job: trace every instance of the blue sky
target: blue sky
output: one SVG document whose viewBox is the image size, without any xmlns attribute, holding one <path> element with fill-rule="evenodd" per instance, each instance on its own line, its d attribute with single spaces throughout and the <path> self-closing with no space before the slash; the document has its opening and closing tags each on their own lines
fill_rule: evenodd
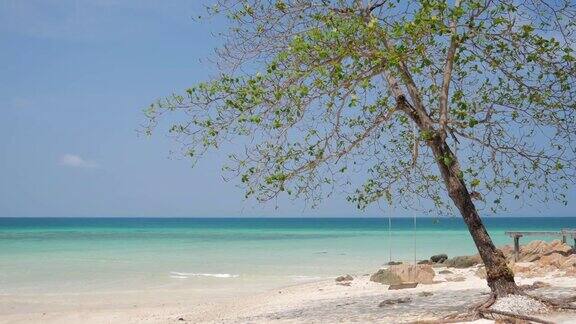
<svg viewBox="0 0 576 324">
<path fill-rule="evenodd" d="M 160 217 L 213 216 L 378 216 L 388 211 L 374 207 L 363 213 L 357 211 L 339 195 L 326 201 L 316 210 L 307 209 L 303 202 L 281 201 L 277 210 L 273 204 L 261 205 L 243 199 L 243 192 L 232 183 L 224 182 L 219 174 L 225 151 L 211 154 L 192 169 L 188 160 L 170 158 L 169 149 L 175 148 L 172 142 L 162 136 L 147 138 L 138 135 L 136 131 L 143 120 L 141 110 L 160 96 L 184 89 L 216 73 L 208 61 L 219 41 L 210 34 L 224 27 L 224 22 L 216 20 L 205 23 L 195 22 L 190 18 L 204 13 L 200 1 L 42 0 L 0 0 L 0 154 L 0 216 L 155 216 Z M 541 208 L 548 213 L 560 216 L 574 215 L 572 204 L 567 207 L 556 205 Z M 507 215 L 541 215 L 532 208 L 513 209 Z M 569 194 L 573 200 L 576 195 L 573 189 Z"/>
</svg>

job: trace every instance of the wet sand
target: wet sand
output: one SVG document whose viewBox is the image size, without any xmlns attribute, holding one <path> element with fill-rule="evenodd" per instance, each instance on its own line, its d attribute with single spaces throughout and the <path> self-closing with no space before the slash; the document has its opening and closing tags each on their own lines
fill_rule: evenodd
<svg viewBox="0 0 576 324">
<path fill-rule="evenodd" d="M 332 279 L 289 286 L 270 290 L 260 293 L 238 295 L 231 291 L 227 294 L 208 296 L 197 291 L 182 290 L 159 290 L 118 292 L 111 294 L 74 294 L 6 295 L 0 296 L 0 323 L 187 323 L 268 323 L 272 322 L 293 323 L 373 322 L 388 323 L 410 322 L 422 320 L 434 320 L 462 310 L 466 307 L 485 298 L 489 291 L 484 280 L 475 276 L 476 268 L 460 269 L 450 269 L 454 274 L 437 274 L 443 268 L 436 268 L 435 283 L 402 290 L 387 290 L 388 286 L 369 281 L 369 274 L 356 274 L 349 286 L 339 285 Z M 530 284 L 536 281 L 548 282 L 551 287 L 537 289 L 534 293 L 546 296 L 567 296 L 576 292 L 576 278 L 560 277 L 553 272 L 544 277 L 517 279 L 520 284 Z M 540 317 L 560 323 L 575 323 L 576 313 L 541 314 Z M 409 297 L 411 302 L 379 307 L 383 300 Z M 492 321 L 478 321 L 488 323 Z"/>
</svg>

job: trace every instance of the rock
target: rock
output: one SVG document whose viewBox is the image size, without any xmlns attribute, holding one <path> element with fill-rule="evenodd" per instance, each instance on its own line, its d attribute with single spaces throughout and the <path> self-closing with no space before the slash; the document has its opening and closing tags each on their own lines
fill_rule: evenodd
<svg viewBox="0 0 576 324">
<path fill-rule="evenodd" d="M 481 263 L 479 256 L 474 255 L 476 256 L 458 256 L 447 260 L 443 263 L 448 267 L 459 268 L 466 268 L 471 267 L 480 263 Z"/>
<path fill-rule="evenodd" d="M 427 297 L 435 295 L 431 292 L 427 291 L 423 291 L 419 293 L 418 296 L 423 297 Z"/>
<path fill-rule="evenodd" d="M 535 277 L 539 275 L 537 274 L 543 270 L 541 269 L 536 269 L 536 263 L 520 262 L 518 263 L 514 263 L 510 266 L 512 270 L 516 277 L 517 276 L 526 278 Z"/>
<path fill-rule="evenodd" d="M 549 274 L 553 274 L 557 276 L 572 276 L 576 275 L 576 254 L 563 254 L 563 252 L 554 252 L 542 255 L 543 256 L 533 255 L 529 257 L 536 260 L 532 262 L 515 262 L 511 263 L 511 267 L 515 275 L 527 278 L 544 276 Z"/>
<path fill-rule="evenodd" d="M 542 288 L 550 287 L 551 285 L 547 283 L 540 281 L 536 281 L 529 285 L 521 285 L 520 288 L 527 290 L 532 290 Z"/>
<path fill-rule="evenodd" d="M 573 252 L 571 246 L 562 242 L 561 240 L 555 240 L 548 243 L 548 242 L 540 240 L 536 240 L 528 243 L 520 247 L 520 251 L 519 255 L 518 262 L 532 262 L 536 261 L 540 259 L 544 256 L 549 255 L 556 253 L 566 256 Z M 501 248 L 502 252 L 511 260 L 515 259 L 514 252 L 512 247 L 510 245 Z"/>
<path fill-rule="evenodd" d="M 402 282 L 414 282 L 427 284 L 432 283 L 435 275 L 433 268 L 429 265 L 407 265 L 398 265 L 390 266 L 389 270 L 394 274 L 398 276 Z"/>
<path fill-rule="evenodd" d="M 186 320 L 182 317 L 180 317 L 179 316 L 178 321 L 184 321 Z"/>
<path fill-rule="evenodd" d="M 383 301 L 377 306 L 382 307 L 383 307 L 391 305 L 402 304 L 411 302 L 413 300 L 409 297 L 404 297 L 406 298 L 388 299 Z"/>
<path fill-rule="evenodd" d="M 439 255 L 434 255 L 430 257 L 430 261 L 434 263 L 441 263 L 445 262 L 448 258 L 449 257 L 445 254 L 437 254 Z"/>
<path fill-rule="evenodd" d="M 566 258 L 562 255 L 558 253 L 550 253 L 552 254 L 544 255 L 537 260 L 537 263 L 541 266 L 551 266 L 556 268 L 561 269 Z"/>
<path fill-rule="evenodd" d="M 345 286 L 351 286 L 351 282 L 350 281 L 347 281 L 343 282 L 339 282 L 335 283 L 338 285 Z"/>
<path fill-rule="evenodd" d="M 439 270 L 439 274 L 453 274 L 453 272 L 449 270 L 445 269 L 440 271 Z"/>
<path fill-rule="evenodd" d="M 499 248 L 507 258 L 509 264 L 515 275 L 528 278 L 542 276 L 546 275 L 552 272 L 556 275 L 576 276 L 576 251 L 570 246 L 560 240 L 556 240 L 549 242 L 539 240 L 535 240 L 521 246 L 518 260 L 516 262 L 513 248 L 510 244 Z M 456 268 L 468 268 L 482 263 L 481 257 L 478 254 L 470 256 L 460 256 L 445 260 L 440 266 Z M 485 269 L 480 269 L 475 272 L 481 278 L 486 278 Z M 434 255 L 430 260 L 436 259 Z"/>
<path fill-rule="evenodd" d="M 391 261 L 386 264 L 388 265 L 399 265 L 403 263 L 401 262 L 395 261 Z"/>
<path fill-rule="evenodd" d="M 390 285 L 403 283 L 400 277 L 396 274 L 387 269 L 380 269 L 370 277 L 370 281 L 377 282 L 383 284 Z"/>
<path fill-rule="evenodd" d="M 546 241 L 535 240 L 523 246 L 521 246 L 518 261 L 523 262 L 531 262 L 535 261 L 539 259 L 544 255 L 550 253 L 550 248 Z M 512 252 L 512 257 L 514 256 Z"/>
<path fill-rule="evenodd" d="M 418 264 L 420 265 L 425 264 L 430 264 L 432 263 L 428 260 L 422 260 L 417 263 Z"/>
<path fill-rule="evenodd" d="M 565 275 L 571 277 L 576 277 L 576 266 L 575 268 L 568 270 L 565 272 Z"/>
<path fill-rule="evenodd" d="M 572 254 L 566 258 L 564 265 L 563 263 L 563 268 L 566 270 L 576 270 L 576 254 Z"/>
<path fill-rule="evenodd" d="M 353 279 L 353 277 L 351 275 L 347 274 L 346 275 L 340 276 L 335 279 L 336 283 L 337 282 L 352 281 Z"/>
</svg>

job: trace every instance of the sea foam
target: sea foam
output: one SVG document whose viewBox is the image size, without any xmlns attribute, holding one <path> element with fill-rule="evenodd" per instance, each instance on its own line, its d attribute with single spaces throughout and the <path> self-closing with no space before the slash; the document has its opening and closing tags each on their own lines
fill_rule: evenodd
<svg viewBox="0 0 576 324">
<path fill-rule="evenodd" d="M 240 276 L 237 274 L 215 273 L 195 273 L 175 272 L 170 272 L 172 278 L 184 279 L 190 277 L 205 277 L 224 278 L 236 278 Z"/>
</svg>

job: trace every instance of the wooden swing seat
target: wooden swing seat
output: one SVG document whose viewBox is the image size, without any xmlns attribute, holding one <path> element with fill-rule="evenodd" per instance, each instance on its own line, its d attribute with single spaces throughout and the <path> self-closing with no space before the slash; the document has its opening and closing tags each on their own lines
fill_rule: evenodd
<svg viewBox="0 0 576 324">
<path fill-rule="evenodd" d="M 389 290 L 396 290 L 413 288 L 417 287 L 418 283 L 416 282 L 411 282 L 407 283 L 395 284 L 389 286 L 388 289 Z"/>
</svg>

